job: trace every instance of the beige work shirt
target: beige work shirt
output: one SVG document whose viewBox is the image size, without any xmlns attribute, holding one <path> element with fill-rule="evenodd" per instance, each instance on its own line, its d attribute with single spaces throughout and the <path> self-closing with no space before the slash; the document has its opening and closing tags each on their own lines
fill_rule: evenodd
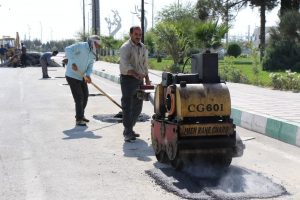
<svg viewBox="0 0 300 200">
<path fill-rule="evenodd" d="M 141 73 L 145 75 L 148 75 L 148 51 L 145 46 L 145 45 L 141 43 L 137 45 L 135 44 L 129 39 L 128 41 L 127 41 L 121 46 L 120 51 L 120 63 L 119 67 L 120 69 L 120 73 L 124 75 L 127 75 L 128 70 L 134 70 L 139 73 Z"/>
</svg>

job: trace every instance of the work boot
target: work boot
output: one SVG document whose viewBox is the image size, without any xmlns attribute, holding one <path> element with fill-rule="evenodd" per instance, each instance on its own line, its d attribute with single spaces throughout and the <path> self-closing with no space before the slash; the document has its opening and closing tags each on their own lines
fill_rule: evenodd
<svg viewBox="0 0 300 200">
<path fill-rule="evenodd" d="M 128 134 L 130 135 L 125 135 L 124 137 L 124 141 L 127 142 L 131 142 L 131 140 L 136 140 L 136 137 L 132 134 Z"/>
<path fill-rule="evenodd" d="M 86 122 L 83 120 L 76 120 L 76 125 L 81 126 L 86 126 Z"/>
<path fill-rule="evenodd" d="M 86 119 L 88 118 L 83 117 L 82 121 L 83 119 L 83 121 L 88 123 L 90 120 Z"/>
<path fill-rule="evenodd" d="M 133 132 L 133 136 L 136 137 L 140 137 L 140 134 L 139 134 L 134 131 Z"/>
</svg>

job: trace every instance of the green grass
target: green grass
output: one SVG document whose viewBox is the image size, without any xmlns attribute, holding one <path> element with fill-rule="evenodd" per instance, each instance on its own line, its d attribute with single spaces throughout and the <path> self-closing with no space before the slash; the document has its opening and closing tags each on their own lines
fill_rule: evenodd
<svg viewBox="0 0 300 200">
<path fill-rule="evenodd" d="M 250 82 L 250 84 L 255 84 L 256 82 L 256 78 L 253 71 L 253 65 L 251 59 L 252 58 L 234 58 L 232 66 L 237 69 L 240 70 L 243 75 L 247 77 Z M 266 86 L 270 86 L 271 84 L 271 79 L 268 75 L 272 72 L 262 71 L 262 67 L 260 63 L 258 66 L 259 71 L 257 79 L 258 79 L 259 85 Z M 225 64 L 224 60 L 220 60 L 219 63 L 219 67 L 220 69 L 224 67 L 226 63 Z"/>
<path fill-rule="evenodd" d="M 246 57 L 240 57 L 236 58 L 231 58 L 233 68 L 240 70 L 243 75 L 246 76 L 250 83 L 248 84 L 257 84 L 256 78 L 253 71 L 253 63 L 252 58 Z M 156 58 L 150 58 L 149 60 L 150 68 L 152 69 L 164 71 L 169 71 L 170 67 L 173 63 L 173 60 L 169 59 L 162 59 L 162 62 L 157 62 Z M 258 76 L 258 84 L 262 86 L 270 86 L 271 84 L 271 79 L 269 75 L 273 72 L 262 71 L 262 67 L 260 63 L 258 66 L 259 71 Z M 185 73 L 189 73 L 191 70 L 191 64 L 192 63 L 188 62 L 184 70 Z M 219 60 L 219 70 L 223 68 L 225 66 L 226 62 L 223 60 Z M 181 64 L 181 70 L 183 66 Z M 280 73 L 284 73 L 286 72 L 282 72 Z"/>
<path fill-rule="evenodd" d="M 253 62 L 252 58 L 248 57 L 242 57 L 234 58 L 232 57 L 228 59 L 219 60 L 219 70 L 223 70 L 224 66 L 227 65 L 231 65 L 231 68 L 237 69 L 241 71 L 241 74 L 248 78 L 249 84 L 251 84 L 265 86 L 271 86 L 271 79 L 269 75 L 273 72 L 262 71 L 262 67 L 261 64 L 258 64 L 259 73 L 258 74 L 257 81 L 254 74 L 253 69 Z M 150 69 L 165 71 L 170 71 L 171 67 L 173 64 L 173 60 L 169 58 L 164 58 L 163 57 L 162 62 L 157 62 L 157 58 L 150 58 L 149 61 Z M 191 71 L 191 61 L 189 60 L 184 68 L 184 73 L 190 73 Z M 118 63 L 118 57 L 109 57 L 103 60 L 110 62 Z M 280 72 L 276 71 L 276 73 L 280 73 L 285 74 L 287 73 L 284 71 Z M 182 71 L 183 65 L 180 66 L 180 67 Z"/>
<path fill-rule="evenodd" d="M 166 59 L 162 59 L 162 62 L 157 62 L 157 59 L 155 58 L 150 58 L 149 61 L 150 68 L 155 70 L 168 71 L 170 67 L 171 65 L 172 67 L 173 61 L 173 60 Z"/>
</svg>

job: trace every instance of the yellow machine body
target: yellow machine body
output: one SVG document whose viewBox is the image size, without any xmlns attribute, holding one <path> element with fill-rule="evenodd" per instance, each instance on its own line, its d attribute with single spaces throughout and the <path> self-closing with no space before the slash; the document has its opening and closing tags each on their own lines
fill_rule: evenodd
<svg viewBox="0 0 300 200">
<path fill-rule="evenodd" d="M 181 88 L 179 84 L 172 86 L 168 86 L 173 88 L 176 86 L 175 94 L 171 92 L 166 94 L 175 96 L 175 112 L 171 114 L 176 115 L 178 119 L 182 119 L 185 117 L 191 117 L 214 116 L 230 116 L 231 112 L 231 103 L 229 91 L 227 87 L 224 83 L 219 83 L 215 84 L 189 84 Z"/>
</svg>

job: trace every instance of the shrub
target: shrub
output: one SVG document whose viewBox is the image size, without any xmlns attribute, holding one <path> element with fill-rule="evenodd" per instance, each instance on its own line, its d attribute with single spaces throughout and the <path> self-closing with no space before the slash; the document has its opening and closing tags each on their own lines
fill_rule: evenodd
<svg viewBox="0 0 300 200">
<path fill-rule="evenodd" d="M 290 69 L 293 71 L 300 71 L 299 62 L 300 64 L 300 46 L 293 42 L 293 41 L 284 40 L 282 41 L 278 41 L 270 46 L 271 47 L 267 48 L 267 53 L 265 58 L 263 62 L 263 69 L 266 70 L 286 70 Z"/>
<path fill-rule="evenodd" d="M 169 71 L 172 73 L 177 73 L 181 72 L 181 69 L 179 64 L 173 64 L 173 65 L 169 67 Z"/>
<path fill-rule="evenodd" d="M 272 80 L 272 85 L 274 89 L 287 90 L 291 90 L 297 92 L 299 92 L 300 90 L 300 75 L 294 72 L 292 72 L 289 70 L 287 70 L 285 74 L 275 73 L 271 73 L 270 76 Z"/>
<path fill-rule="evenodd" d="M 248 78 L 244 75 L 242 74 L 241 70 L 238 69 L 234 67 L 233 62 L 234 64 L 234 59 L 231 55 L 231 57 L 228 57 L 228 56 L 224 58 L 224 68 L 223 66 L 220 70 L 220 76 L 222 80 L 228 81 L 236 83 L 249 83 L 249 82 Z"/>
<path fill-rule="evenodd" d="M 280 18 L 280 22 L 278 28 L 271 29 L 270 34 L 270 41 L 266 52 L 266 56 L 263 63 L 263 69 L 268 70 L 286 70 L 290 69 L 293 71 L 300 71 L 300 44 L 299 40 L 300 36 L 300 13 L 297 11 L 286 11 Z"/>
<path fill-rule="evenodd" d="M 119 63 L 119 56 L 100 56 L 100 59 L 107 62 L 114 63 Z"/>
<path fill-rule="evenodd" d="M 236 43 L 233 43 L 229 44 L 227 51 L 227 54 L 230 56 L 239 57 L 237 56 L 241 55 L 241 47 Z"/>
</svg>

